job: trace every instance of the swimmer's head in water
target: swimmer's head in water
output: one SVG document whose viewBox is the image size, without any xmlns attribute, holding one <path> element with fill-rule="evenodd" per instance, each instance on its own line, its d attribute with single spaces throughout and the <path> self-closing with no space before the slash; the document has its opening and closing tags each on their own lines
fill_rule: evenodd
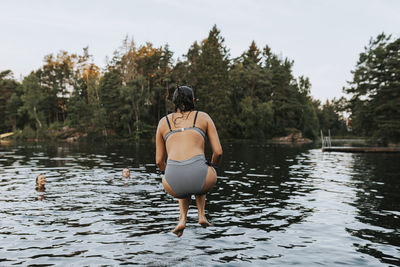
<svg viewBox="0 0 400 267">
<path fill-rule="evenodd" d="M 46 182 L 46 178 L 44 174 L 39 174 L 36 178 L 36 185 L 37 189 L 44 188 Z"/>
<path fill-rule="evenodd" d="M 122 172 L 122 176 L 125 178 L 129 178 L 130 176 L 130 172 L 128 168 L 124 168 Z"/>
<path fill-rule="evenodd" d="M 180 110 L 181 112 L 194 110 L 194 95 L 193 91 L 190 87 L 184 86 L 179 86 L 175 91 L 173 95 L 173 99 L 172 100 L 175 106 L 175 111 Z"/>
</svg>

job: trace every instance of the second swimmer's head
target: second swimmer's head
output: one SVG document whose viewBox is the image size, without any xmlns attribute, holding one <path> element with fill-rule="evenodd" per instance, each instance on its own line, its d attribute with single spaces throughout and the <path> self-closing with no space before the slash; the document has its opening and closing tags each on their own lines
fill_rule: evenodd
<svg viewBox="0 0 400 267">
<path fill-rule="evenodd" d="M 122 170 L 122 174 L 123 178 L 129 178 L 130 176 L 130 170 L 127 168 L 125 168 Z"/>
<path fill-rule="evenodd" d="M 193 91 L 190 87 L 186 86 L 180 86 L 174 91 L 172 102 L 174 103 L 175 107 L 175 111 L 180 110 L 181 112 L 194 110 L 194 95 Z"/>
</svg>

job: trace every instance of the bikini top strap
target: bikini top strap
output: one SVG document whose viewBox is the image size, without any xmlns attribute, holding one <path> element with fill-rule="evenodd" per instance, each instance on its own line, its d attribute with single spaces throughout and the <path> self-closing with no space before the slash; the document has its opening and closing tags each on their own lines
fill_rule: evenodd
<svg viewBox="0 0 400 267">
<path fill-rule="evenodd" d="M 165 117 L 168 124 L 168 126 L 170 130 L 171 131 L 172 131 L 170 123 L 168 117 L 167 118 L 168 115 L 165 116 Z"/>
<path fill-rule="evenodd" d="M 194 122 L 193 121 L 193 126 L 194 128 L 196 123 L 198 112 L 200 111 L 197 111 L 195 115 Z"/>
</svg>

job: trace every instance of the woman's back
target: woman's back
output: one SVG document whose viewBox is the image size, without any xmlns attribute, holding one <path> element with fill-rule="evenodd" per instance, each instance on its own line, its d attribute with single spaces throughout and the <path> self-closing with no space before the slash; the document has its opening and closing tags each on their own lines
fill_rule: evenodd
<svg viewBox="0 0 400 267">
<path fill-rule="evenodd" d="M 160 170 L 164 171 L 166 167 L 166 161 L 167 155 L 169 160 L 182 161 L 201 155 L 204 157 L 204 152 L 205 138 L 207 137 L 213 152 L 211 160 L 211 164 L 217 164 L 222 156 L 222 149 L 216 128 L 213 121 L 207 113 L 194 110 L 194 97 L 193 90 L 186 86 L 181 86 L 176 89 L 173 95 L 173 100 L 175 112 L 163 117 L 159 122 L 156 133 L 156 163 Z"/>
<path fill-rule="evenodd" d="M 163 123 L 161 131 L 165 142 L 168 158 L 174 160 L 185 160 L 197 155 L 203 155 L 204 153 L 205 136 L 207 132 L 208 121 L 207 123 L 208 115 L 202 112 L 194 111 L 188 111 L 190 112 L 180 113 L 178 112 L 169 114 L 163 119 Z"/>
</svg>

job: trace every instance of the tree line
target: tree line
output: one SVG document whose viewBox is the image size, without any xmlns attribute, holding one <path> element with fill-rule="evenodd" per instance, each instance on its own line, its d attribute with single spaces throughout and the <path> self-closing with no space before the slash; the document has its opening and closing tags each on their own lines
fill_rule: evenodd
<svg viewBox="0 0 400 267">
<path fill-rule="evenodd" d="M 348 86 L 344 88 L 344 92 L 349 94 L 350 98 L 346 106 L 351 115 L 353 130 L 360 135 L 366 136 L 375 139 L 379 139 L 384 143 L 400 141 L 400 38 L 394 38 L 390 35 L 383 33 L 374 38 L 371 38 L 369 44 L 365 47 L 364 52 L 360 53 L 358 61 L 354 70 L 352 71 L 353 77 Z"/>
<path fill-rule="evenodd" d="M 294 129 L 300 130 L 305 137 L 316 138 L 321 130 L 331 130 L 332 134 L 342 135 L 346 133 L 344 118 L 340 115 L 346 105 L 344 99 L 334 99 L 323 104 L 310 95 L 311 84 L 309 78 L 303 76 L 294 77 L 292 69 L 295 61 L 276 55 L 267 44 L 260 49 L 253 40 L 247 50 L 236 58 L 231 58 L 219 29 L 214 25 L 206 38 L 200 42 L 195 41 L 184 56 L 173 61 L 173 53 L 167 45 L 155 47 L 150 43 L 138 46 L 126 36 L 121 45 L 108 60 L 104 70 L 94 64 L 87 47 L 81 55 L 61 51 L 56 55 L 51 54 L 45 57 L 43 66 L 23 78 L 22 82 L 15 81 L 10 70 L 0 71 L 0 132 L 17 131 L 22 129 L 21 138 L 47 138 L 57 134 L 58 129 L 73 129 L 91 137 L 151 138 L 154 134 L 159 119 L 173 111 L 172 94 L 177 86 L 186 85 L 194 88 L 196 109 L 208 112 L 215 122 L 221 136 L 225 138 L 268 138 L 285 135 Z"/>
</svg>

